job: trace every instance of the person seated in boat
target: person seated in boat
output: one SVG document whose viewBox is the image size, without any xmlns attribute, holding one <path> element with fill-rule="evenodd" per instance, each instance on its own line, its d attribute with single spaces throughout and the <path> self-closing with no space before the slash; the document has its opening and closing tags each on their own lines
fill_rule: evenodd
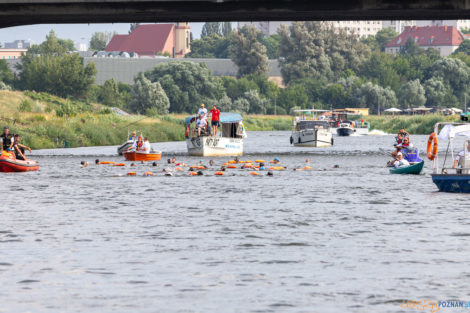
<svg viewBox="0 0 470 313">
<path fill-rule="evenodd" d="M 14 142 L 13 147 L 15 154 L 16 158 L 20 160 L 26 160 L 25 153 L 25 149 L 29 151 L 31 154 L 32 150 L 30 148 L 22 144 L 21 143 L 21 138 L 19 134 L 15 134 L 17 135 L 14 135 Z"/>
<path fill-rule="evenodd" d="M 148 153 L 146 154 L 150 153 L 151 149 L 151 146 L 147 137 L 144 137 L 142 145 L 140 149 L 139 148 L 139 152 L 144 153 Z"/>
<path fill-rule="evenodd" d="M 0 138 L 2 141 L 2 150 L 9 151 L 13 150 L 12 149 L 13 141 L 13 134 L 11 134 L 8 126 L 5 126 L 2 134 L 0 137 Z"/>
<path fill-rule="evenodd" d="M 391 165 L 396 168 L 407 166 L 411 165 L 410 164 L 407 160 L 403 158 L 403 153 L 399 152 L 398 151 L 395 155 L 395 159 L 392 161 Z"/>
<path fill-rule="evenodd" d="M 408 137 L 409 139 L 409 133 L 404 130 L 405 129 L 400 129 L 396 137 L 395 138 L 396 142 L 395 145 L 399 145 L 403 143 L 404 138 Z"/>
<path fill-rule="evenodd" d="M 206 132 L 207 125 L 207 121 L 204 119 L 202 115 L 199 115 L 196 121 L 196 127 L 198 135 L 199 136 L 201 136 L 201 131 Z"/>
<path fill-rule="evenodd" d="M 127 149 L 130 150 L 134 152 L 139 151 L 142 147 L 143 143 L 142 138 L 143 137 L 139 136 L 136 141 L 135 140 L 132 146 Z"/>
<path fill-rule="evenodd" d="M 470 143 L 469 141 L 466 148 L 466 152 L 465 150 L 460 151 L 457 155 L 455 159 L 452 167 L 453 169 L 462 168 L 463 166 L 465 155 L 470 156 Z M 458 169 L 456 174 L 460 174 L 462 170 Z"/>
</svg>

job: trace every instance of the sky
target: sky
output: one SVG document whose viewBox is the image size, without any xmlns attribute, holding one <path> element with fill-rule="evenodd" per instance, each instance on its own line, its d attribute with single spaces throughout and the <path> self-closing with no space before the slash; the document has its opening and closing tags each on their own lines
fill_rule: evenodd
<svg viewBox="0 0 470 313">
<path fill-rule="evenodd" d="M 11 42 L 15 40 L 31 40 L 34 44 L 39 44 L 44 41 L 47 34 L 53 29 L 59 38 L 66 39 L 71 39 L 76 43 L 86 43 L 88 47 L 91 37 L 94 32 L 112 32 L 116 31 L 119 34 L 127 34 L 130 28 L 130 23 L 115 23 L 113 24 L 41 24 L 13 27 L 0 29 L 0 42 L 2 45 L 6 42 Z M 204 23 L 190 23 L 191 30 L 194 38 L 200 38 L 200 34 Z"/>
</svg>

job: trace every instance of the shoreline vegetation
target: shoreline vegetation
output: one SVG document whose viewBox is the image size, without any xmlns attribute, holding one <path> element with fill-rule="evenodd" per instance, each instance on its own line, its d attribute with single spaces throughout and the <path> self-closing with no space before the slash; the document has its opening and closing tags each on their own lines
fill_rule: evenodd
<svg viewBox="0 0 470 313">
<path fill-rule="evenodd" d="M 179 141 L 184 139 L 184 120 L 187 114 L 173 114 L 151 117 L 140 115 L 121 116 L 117 114 L 109 107 L 102 105 L 64 99 L 44 93 L 12 91 L 1 90 L 0 95 L 0 120 L 2 127 L 8 125 L 13 133 L 19 133 L 22 137 L 24 143 L 34 149 L 92 146 L 121 145 L 127 137 L 128 131 L 140 131 L 152 142 Z M 399 129 L 404 128 L 412 134 L 428 134 L 432 131 L 434 124 L 440 121 L 459 121 L 459 116 L 432 115 L 422 116 L 368 116 L 363 118 L 371 123 L 371 129 L 380 130 L 386 133 L 396 133 Z M 247 131 L 270 131 L 291 130 L 292 117 L 287 115 L 244 115 L 244 124 Z"/>
</svg>

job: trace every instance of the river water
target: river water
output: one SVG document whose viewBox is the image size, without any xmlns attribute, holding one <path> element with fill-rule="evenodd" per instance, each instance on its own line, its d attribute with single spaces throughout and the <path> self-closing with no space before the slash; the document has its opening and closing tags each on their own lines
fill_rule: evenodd
<svg viewBox="0 0 470 313">
<path fill-rule="evenodd" d="M 335 137 L 335 146 L 328 148 L 294 148 L 289 145 L 289 132 L 249 132 L 245 144 L 245 159 L 270 161 L 277 156 L 288 170 L 274 172 L 274 176 L 249 176 L 249 170 L 233 169 L 221 177 L 213 176 L 215 167 L 202 176 L 190 177 L 185 171 L 166 178 L 161 171 L 166 162 L 161 161 L 158 167 L 139 164 L 135 167 L 114 167 L 107 165 L 80 167 L 80 160 L 123 161 L 114 155 L 116 147 L 102 147 L 32 151 L 41 165 L 40 171 L 20 174 L 0 174 L 4 201 L 0 207 L 0 312 L 413 312 L 417 309 L 399 308 L 403 300 L 470 300 L 469 196 L 465 194 L 440 193 L 430 179 L 431 163 L 426 163 L 423 176 L 390 175 L 384 165 L 388 158 L 379 149 L 390 149 L 394 136 Z M 152 144 L 164 152 L 164 159 L 173 156 L 187 164 L 208 163 L 208 158 L 188 158 L 184 141 Z M 427 136 L 412 136 L 413 141 L 423 150 Z M 304 167 L 307 157 L 313 170 L 293 171 L 293 167 Z M 155 177 L 142 177 L 144 171 L 154 171 Z M 229 158 L 212 158 L 218 166 Z M 131 170 L 138 173 L 134 178 L 124 175 Z M 459 312 L 459 309 L 442 309 L 441 312 Z"/>
</svg>

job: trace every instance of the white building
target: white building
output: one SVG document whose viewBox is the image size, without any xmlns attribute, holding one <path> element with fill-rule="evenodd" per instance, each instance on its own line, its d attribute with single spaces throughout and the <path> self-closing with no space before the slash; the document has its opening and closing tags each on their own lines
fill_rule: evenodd
<svg viewBox="0 0 470 313">
<path fill-rule="evenodd" d="M 406 20 L 408 21 L 400 20 L 389 20 L 385 21 L 382 21 L 382 28 L 386 28 L 391 27 L 394 31 L 398 33 L 402 33 L 404 30 L 405 26 L 416 26 L 416 21 L 414 20 Z"/>
<path fill-rule="evenodd" d="M 353 34 L 353 33 L 361 37 L 366 37 L 370 35 L 376 35 L 377 32 L 382 29 L 382 21 L 333 21 L 333 27 L 345 29 L 348 33 Z"/>
<path fill-rule="evenodd" d="M 470 20 L 419 20 L 418 22 L 417 20 L 415 25 L 419 27 L 432 26 L 451 26 L 455 27 L 459 30 L 466 29 L 470 29 Z"/>
</svg>

